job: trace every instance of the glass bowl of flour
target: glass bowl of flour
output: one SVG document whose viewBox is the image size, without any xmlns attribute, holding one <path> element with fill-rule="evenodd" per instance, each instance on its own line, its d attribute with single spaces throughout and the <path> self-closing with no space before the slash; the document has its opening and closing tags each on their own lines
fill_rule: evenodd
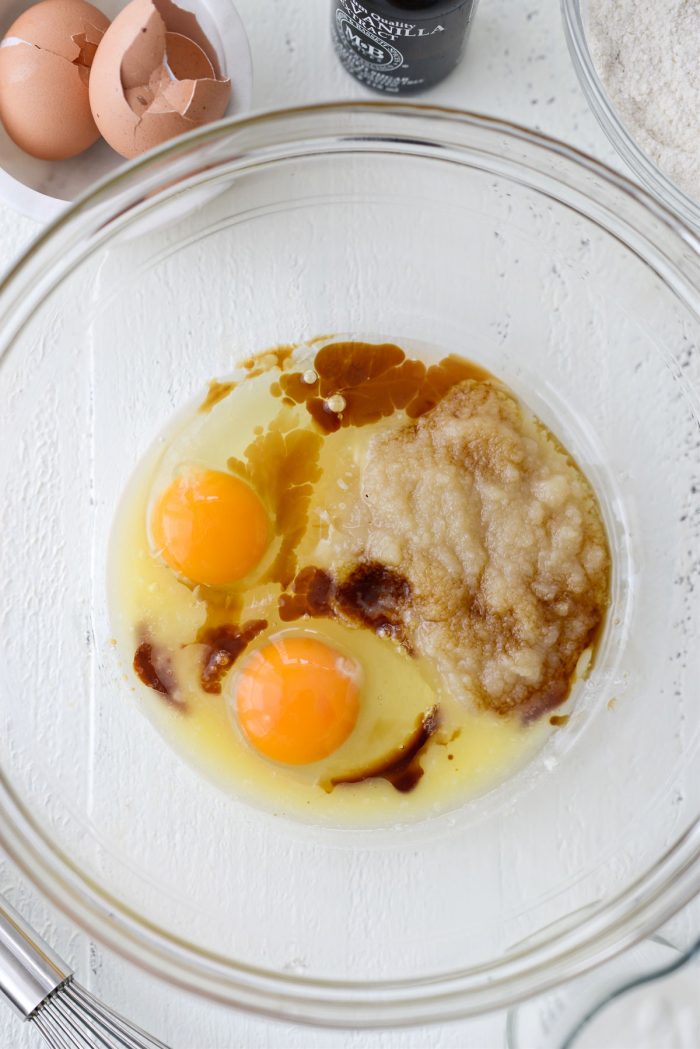
<svg viewBox="0 0 700 1049">
<path fill-rule="evenodd" d="M 573 62 L 589 104 L 614 147 L 644 185 L 694 227 L 700 230 L 700 73 L 698 63 L 700 51 L 700 4 L 679 0 L 667 0 L 662 5 L 656 0 L 562 0 L 564 26 Z"/>
</svg>

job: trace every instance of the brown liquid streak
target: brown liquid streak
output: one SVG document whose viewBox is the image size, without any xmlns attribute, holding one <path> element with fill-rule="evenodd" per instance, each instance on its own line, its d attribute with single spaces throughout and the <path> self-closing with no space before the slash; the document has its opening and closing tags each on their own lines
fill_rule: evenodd
<svg viewBox="0 0 700 1049">
<path fill-rule="evenodd" d="M 268 625 L 267 620 L 255 620 L 241 626 L 226 624 L 206 629 L 200 632 L 197 640 L 205 646 L 200 678 L 201 687 L 206 693 L 218 695 L 222 692 L 222 680 L 245 649 Z"/>
<path fill-rule="evenodd" d="M 222 383 L 217 381 L 212 381 L 209 385 L 208 393 L 200 405 L 198 409 L 200 413 L 207 413 L 217 404 L 224 399 L 236 388 L 237 384 L 234 381 Z"/>
<path fill-rule="evenodd" d="M 436 706 L 419 717 L 416 728 L 410 737 L 400 746 L 377 762 L 362 769 L 334 777 L 322 785 L 327 792 L 331 792 L 334 787 L 343 784 L 356 784 L 377 778 L 386 779 L 399 793 L 408 793 L 414 789 L 422 777 L 424 771 L 418 760 L 440 725 L 440 709 Z"/>
<path fill-rule="evenodd" d="M 433 408 L 453 386 L 468 379 L 480 381 L 496 381 L 491 374 L 479 366 L 452 355 L 429 367 L 418 360 L 408 358 L 401 348 L 393 344 L 373 344 L 357 342 L 337 342 L 325 346 L 316 354 L 313 367 L 318 377 L 315 383 L 305 383 L 302 372 L 282 374 L 279 383 L 286 404 L 303 404 L 320 429 L 327 434 L 334 433 L 342 427 L 368 425 L 403 409 L 409 418 L 416 419 Z M 326 401 L 336 394 L 343 397 L 346 405 L 341 412 L 332 412 Z"/>
<path fill-rule="evenodd" d="M 279 614 L 282 621 L 289 622 L 307 615 L 316 618 L 344 618 L 373 630 L 378 636 L 390 638 L 402 644 L 411 655 L 412 651 L 403 633 L 402 612 L 410 604 L 411 590 L 408 581 L 393 569 L 374 561 L 359 563 L 343 582 L 338 582 L 325 570 L 310 565 L 301 570 L 293 581 L 291 593 L 283 593 L 279 599 Z"/>
<path fill-rule="evenodd" d="M 146 686 L 159 694 L 171 705 L 181 710 L 186 709 L 185 704 L 176 699 L 177 683 L 169 659 L 150 641 L 143 641 L 137 647 L 133 661 L 133 668 L 139 679 Z"/>
</svg>

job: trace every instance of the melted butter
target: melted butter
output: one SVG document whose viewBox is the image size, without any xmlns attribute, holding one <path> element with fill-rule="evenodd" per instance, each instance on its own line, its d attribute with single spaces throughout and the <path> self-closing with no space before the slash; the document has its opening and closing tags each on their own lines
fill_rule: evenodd
<svg viewBox="0 0 700 1049">
<path fill-rule="evenodd" d="M 123 499 L 113 534 L 110 584 L 114 629 L 123 663 L 129 667 L 146 628 L 175 683 L 167 696 L 130 677 L 143 709 L 183 758 L 225 790 L 280 814 L 342 826 L 371 825 L 417 818 L 455 807 L 498 784 L 524 764 L 540 746 L 548 730 L 545 721 L 524 727 L 514 719 L 468 710 L 452 700 L 427 664 L 409 655 L 393 637 L 377 637 L 371 629 L 324 617 L 287 621 L 280 614 L 281 586 L 289 587 L 298 566 L 315 565 L 336 570 L 346 552 L 337 549 L 333 510 L 358 497 L 359 467 L 374 432 L 399 424 L 404 414 L 372 417 L 363 409 L 361 426 L 340 427 L 321 438 L 306 401 L 286 406 L 270 394 L 270 377 L 281 381 L 295 373 L 280 368 L 318 369 L 318 358 L 298 362 L 287 347 L 246 363 L 248 378 L 239 384 L 217 383 L 205 414 L 196 407 L 181 416 L 166 438 L 164 454 L 155 450 L 144 460 Z M 248 651 L 283 631 L 311 633 L 358 659 L 363 668 L 362 702 L 357 727 L 343 746 L 325 761 L 302 767 L 279 766 L 258 756 L 245 741 L 231 713 L 236 671 Z M 147 527 L 148 511 L 156 492 L 188 462 L 237 471 L 255 485 L 277 522 L 277 537 L 256 575 L 235 588 L 215 589 L 189 586 L 151 555 Z M 324 785 L 386 762 L 437 706 L 440 726 L 418 749 L 414 791 L 402 793 L 383 777 L 343 784 L 329 793 Z M 403 398 L 419 412 L 469 368 L 474 378 L 474 366 L 462 361 L 459 368 L 443 362 L 424 369 L 421 384 Z M 207 691 L 207 677 L 202 675 L 216 632 L 233 627 L 250 633 L 238 652 L 238 638 L 229 634 L 233 658 Z M 285 492 L 297 488 L 304 498 L 285 503 Z"/>
</svg>

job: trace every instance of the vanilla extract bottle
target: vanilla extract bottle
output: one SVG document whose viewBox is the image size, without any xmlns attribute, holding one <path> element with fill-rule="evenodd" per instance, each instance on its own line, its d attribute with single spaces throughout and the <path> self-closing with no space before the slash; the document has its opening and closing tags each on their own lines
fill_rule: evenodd
<svg viewBox="0 0 700 1049">
<path fill-rule="evenodd" d="M 337 54 L 345 69 L 359 81 L 374 90 L 396 95 L 415 93 L 435 85 L 450 73 L 461 59 L 477 0 L 332 0 L 332 31 Z"/>
</svg>

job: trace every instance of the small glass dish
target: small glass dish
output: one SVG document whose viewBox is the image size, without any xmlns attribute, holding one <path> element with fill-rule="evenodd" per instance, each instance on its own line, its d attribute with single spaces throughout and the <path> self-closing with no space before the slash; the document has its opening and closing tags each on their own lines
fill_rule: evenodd
<svg viewBox="0 0 700 1049">
<path fill-rule="evenodd" d="M 508 1018 L 506 1043 L 507 1049 L 599 1049 L 604 1046 L 619 1049 L 695 1049 L 700 1043 L 700 940 L 681 950 L 661 933 L 639 944 L 614 960 L 582 978 L 539 999 L 529 1001 L 511 1012 Z"/>
<path fill-rule="evenodd" d="M 101 139 L 82 155 L 63 161 L 47 161 L 36 159 L 23 152 L 10 138 L 0 122 L 0 199 L 21 213 L 41 222 L 51 221 L 59 216 L 69 204 L 101 179 L 116 173 L 126 162 Z M 232 0 L 181 0 L 180 6 L 195 13 L 221 59 L 223 73 L 231 78 L 233 91 L 227 112 L 228 117 L 245 114 L 251 108 L 253 83 L 252 62 L 249 43 L 244 26 Z M 3 4 L 0 14 L 0 40 L 22 11 L 29 6 L 26 0 L 11 0 Z M 96 6 L 113 19 L 125 5 L 126 0 L 96 0 Z"/>
<path fill-rule="evenodd" d="M 586 98 L 601 127 L 618 153 L 642 183 L 665 204 L 675 210 L 694 230 L 700 230 L 700 202 L 689 196 L 664 174 L 637 143 L 619 117 L 607 93 L 594 64 L 588 44 L 587 35 L 588 0 L 561 0 L 564 29 L 572 61 Z"/>
</svg>

